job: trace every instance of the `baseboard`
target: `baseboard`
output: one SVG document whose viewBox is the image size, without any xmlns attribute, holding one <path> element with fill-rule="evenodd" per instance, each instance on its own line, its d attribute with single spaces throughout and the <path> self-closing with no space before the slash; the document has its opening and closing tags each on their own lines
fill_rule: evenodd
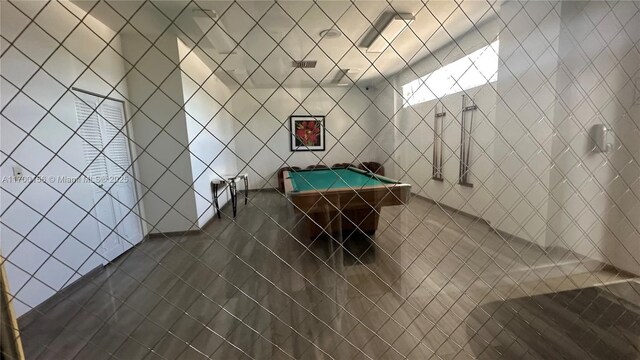
<svg viewBox="0 0 640 360">
<path fill-rule="evenodd" d="M 433 199 L 424 196 L 417 193 L 412 192 L 411 195 L 422 199 L 428 202 L 430 202 L 438 206 L 451 212 L 465 216 L 475 220 L 480 221 L 491 227 L 490 222 L 482 218 L 464 211 L 456 208 L 437 201 Z"/>
<path fill-rule="evenodd" d="M 172 237 L 179 237 L 184 236 L 195 235 L 201 233 L 202 229 L 195 229 L 191 230 L 187 230 L 170 232 L 150 233 L 148 234 L 146 238 L 151 239 L 155 238 Z"/>
<path fill-rule="evenodd" d="M 256 192 L 280 192 L 278 188 L 274 187 L 264 187 L 266 188 L 254 189 L 249 189 L 249 193 Z M 239 192 L 241 192 L 240 190 Z"/>
<path fill-rule="evenodd" d="M 467 217 L 484 223 L 493 231 L 499 235 L 504 239 L 511 242 L 515 242 L 526 245 L 530 246 L 531 245 L 538 247 L 542 252 L 547 252 L 547 248 L 536 243 L 499 229 L 491 225 L 490 221 L 472 214 L 468 213 L 464 211 L 442 203 L 432 199 L 426 197 L 416 193 L 411 194 L 415 196 L 432 203 L 437 205 L 443 208 L 456 214 L 460 214 Z"/>
<path fill-rule="evenodd" d="M 70 295 L 78 288 L 84 285 L 96 277 L 104 271 L 105 266 L 99 265 L 85 274 L 50 297 L 17 318 L 20 329 L 23 329 L 30 325 L 33 321 L 44 314 L 53 307 L 61 302 Z"/>
<path fill-rule="evenodd" d="M 53 307 L 61 302 L 79 287 L 87 283 L 95 278 L 104 271 L 106 267 L 124 257 L 136 248 L 140 244 L 147 240 L 154 238 L 168 237 L 185 236 L 202 233 L 202 229 L 170 232 L 158 233 L 150 233 L 144 236 L 142 240 L 127 250 L 105 265 L 99 265 L 82 276 L 41 303 L 22 315 L 17 319 L 20 328 L 23 329 L 30 325 L 36 319 L 41 316 Z M 206 226 L 214 220 L 215 215 L 204 225 Z M 220 209 L 222 210 L 227 204 Z"/>
<path fill-rule="evenodd" d="M 213 208 L 214 212 L 211 218 L 207 220 L 203 226 L 199 227 L 198 231 L 197 229 L 196 231 L 200 233 L 204 231 L 203 230 L 201 230 L 205 228 L 215 221 L 217 217 L 217 212 Z M 220 209 L 219 211 L 221 212 L 227 208 L 227 207 L 232 206 L 230 196 L 229 198 L 223 205 Z"/>
<path fill-rule="evenodd" d="M 470 218 L 484 222 L 488 227 L 506 241 L 527 246 L 533 246 L 544 253 L 549 253 L 554 247 L 543 246 L 510 233 L 496 228 L 488 221 L 480 217 L 476 216 L 426 197 L 415 193 L 411 194 L 415 196 L 437 205 L 456 214 L 460 214 Z M 583 267 L 588 271 L 593 271 L 603 269 L 619 273 L 627 277 L 634 277 L 638 275 L 622 270 L 610 264 L 604 263 L 600 261 L 586 257 L 584 257 L 580 262 Z M 575 265 L 574 261 L 566 264 L 555 264 L 556 269 L 554 270 L 561 274 L 563 270 L 572 270 Z M 545 266 L 539 269 L 527 269 L 527 271 L 541 271 L 545 270 Z"/>
<path fill-rule="evenodd" d="M 492 226 L 490 226 L 492 230 L 496 233 L 502 238 L 508 241 L 517 243 L 528 246 L 532 245 L 536 247 L 540 250 L 547 254 L 549 248 L 538 244 L 532 241 L 527 240 L 505 231 L 496 228 Z"/>
<path fill-rule="evenodd" d="M 551 263 L 543 265 L 533 266 L 520 265 L 519 267 L 511 267 L 505 270 L 497 270 L 489 272 L 483 272 L 484 279 L 489 285 L 494 286 L 504 285 L 506 283 L 517 284 L 533 281 L 543 281 L 550 279 L 585 273 L 590 273 L 601 270 L 608 265 L 593 259 L 584 259 L 580 261 L 574 261 L 563 263 Z"/>
<path fill-rule="evenodd" d="M 214 222 L 217 217 L 217 213 L 215 211 L 213 215 L 213 216 L 206 221 L 204 225 L 199 228 L 198 231 L 201 232 L 204 230 L 201 230 L 207 227 Z M 219 210 L 222 211 L 226 205 L 226 204 Z"/>
<path fill-rule="evenodd" d="M 603 270 L 616 273 L 628 278 L 636 278 L 640 276 L 639 274 L 635 274 L 631 272 L 621 269 L 613 265 L 609 264 L 604 264 L 603 268 L 601 269 Z"/>
<path fill-rule="evenodd" d="M 179 231 L 170 232 L 150 233 L 145 236 L 145 239 L 161 238 L 166 237 L 180 237 L 184 236 L 197 235 L 202 233 L 204 228 L 208 227 L 211 224 L 217 219 L 217 213 L 214 208 L 214 213 L 212 217 L 207 220 L 204 225 L 195 229 Z M 227 207 L 231 206 L 231 201 L 230 199 L 220 208 L 220 212 L 224 211 Z M 239 201 L 243 198 L 242 191 L 238 191 L 240 196 Z M 249 194 L 250 193 L 255 190 L 249 190 Z"/>
<path fill-rule="evenodd" d="M 100 274 L 110 265 L 129 254 L 137 247 L 146 240 L 150 238 L 150 233 L 141 239 L 141 241 L 135 244 L 124 252 L 106 264 L 97 266 L 67 286 L 21 316 L 17 319 L 21 329 L 25 328 L 27 326 L 37 318 L 53 307 L 61 302 L 68 296 L 74 292 L 77 288 L 84 285 L 94 279 Z"/>
</svg>

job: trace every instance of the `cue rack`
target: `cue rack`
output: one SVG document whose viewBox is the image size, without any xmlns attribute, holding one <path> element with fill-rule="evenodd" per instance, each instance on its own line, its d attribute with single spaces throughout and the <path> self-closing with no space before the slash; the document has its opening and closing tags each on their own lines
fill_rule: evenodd
<svg viewBox="0 0 640 360">
<path fill-rule="evenodd" d="M 470 158 L 471 136 L 473 125 L 473 114 L 477 107 L 473 99 L 465 95 L 462 95 L 461 127 L 460 165 L 459 170 L 459 179 L 458 184 L 464 186 L 473 187 L 473 184 L 469 182 L 468 176 L 470 169 Z"/>
<path fill-rule="evenodd" d="M 442 169 L 443 163 L 443 142 L 442 138 L 443 126 L 443 121 L 446 114 L 441 103 L 437 103 L 435 106 L 434 123 L 433 129 L 434 131 L 433 154 L 433 159 L 432 180 L 443 181 L 443 173 Z"/>
</svg>

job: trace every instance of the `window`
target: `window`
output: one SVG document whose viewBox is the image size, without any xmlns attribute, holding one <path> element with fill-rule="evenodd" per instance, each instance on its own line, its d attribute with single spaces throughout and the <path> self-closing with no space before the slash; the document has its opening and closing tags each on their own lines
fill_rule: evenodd
<svg viewBox="0 0 640 360">
<path fill-rule="evenodd" d="M 403 107 L 417 104 L 439 98 L 488 83 L 497 81 L 499 41 L 496 41 L 464 57 L 444 66 L 433 72 L 416 80 L 410 82 L 402 86 L 404 102 Z"/>
</svg>

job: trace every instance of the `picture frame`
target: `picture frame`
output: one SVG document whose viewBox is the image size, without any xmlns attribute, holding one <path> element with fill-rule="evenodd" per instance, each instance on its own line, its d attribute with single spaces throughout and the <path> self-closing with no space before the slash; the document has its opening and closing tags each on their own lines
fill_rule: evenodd
<svg viewBox="0 0 640 360">
<path fill-rule="evenodd" d="M 325 126 L 325 116 L 315 115 L 292 115 L 289 117 L 290 127 L 290 148 L 292 152 L 303 151 L 325 151 L 325 135 L 326 131 Z"/>
</svg>

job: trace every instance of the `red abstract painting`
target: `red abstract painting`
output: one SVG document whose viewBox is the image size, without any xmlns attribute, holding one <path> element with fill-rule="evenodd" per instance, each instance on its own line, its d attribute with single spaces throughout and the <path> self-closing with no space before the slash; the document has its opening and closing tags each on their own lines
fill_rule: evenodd
<svg viewBox="0 0 640 360">
<path fill-rule="evenodd" d="M 291 149 L 293 151 L 320 151 L 324 150 L 324 116 L 291 116 L 291 130 L 292 134 Z"/>
<path fill-rule="evenodd" d="M 300 145 L 311 146 L 316 146 L 320 145 L 320 133 L 321 127 L 318 121 L 301 121 L 296 124 L 296 137 L 299 141 Z"/>
</svg>

